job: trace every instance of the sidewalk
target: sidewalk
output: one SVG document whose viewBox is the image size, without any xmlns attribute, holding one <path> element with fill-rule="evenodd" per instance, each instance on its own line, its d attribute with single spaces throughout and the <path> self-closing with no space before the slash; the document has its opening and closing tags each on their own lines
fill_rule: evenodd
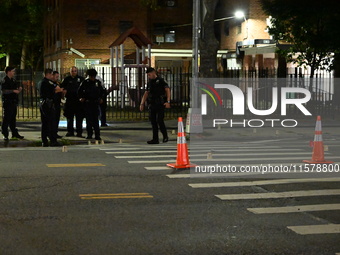
<svg viewBox="0 0 340 255">
<path fill-rule="evenodd" d="M 119 143 L 120 139 L 122 143 L 140 142 L 145 142 L 152 138 L 151 124 L 148 122 L 109 122 L 107 127 L 101 127 L 101 137 L 105 143 Z M 0 148 L 7 147 L 37 147 L 41 146 L 41 122 L 22 122 L 18 121 L 17 125 L 20 135 L 24 136 L 24 140 L 11 139 L 7 142 L 4 141 L 1 135 L 0 144 Z M 84 138 L 72 137 L 64 137 L 67 132 L 66 125 L 66 120 L 61 120 L 59 126 L 59 135 L 63 136 L 62 139 L 58 139 L 58 141 L 65 145 L 71 145 L 88 144 L 89 140 Z M 170 134 L 172 133 L 172 129 L 177 131 L 177 120 L 165 121 Z M 84 120 L 83 125 L 83 136 L 86 136 L 86 124 Z M 176 135 L 172 136 L 170 135 L 170 138 L 176 139 Z M 96 141 L 92 139 L 92 144 Z M 9 138 L 11 138 L 11 134 L 10 132 Z"/>
<path fill-rule="evenodd" d="M 197 137 L 202 140 L 209 139 L 215 140 L 214 138 L 225 140 L 238 140 L 242 141 L 251 140 L 263 140 L 276 138 L 284 139 L 304 136 L 308 140 L 313 140 L 314 136 L 315 121 L 311 120 L 309 121 L 301 121 L 298 127 L 292 128 L 284 128 L 280 127 L 268 128 L 251 128 L 233 127 L 233 128 L 221 126 L 221 130 L 217 133 L 215 128 L 206 128 L 202 134 L 194 135 L 197 142 Z M 109 122 L 109 127 L 101 127 L 101 137 L 105 143 L 119 143 L 120 141 L 124 143 L 144 143 L 152 138 L 151 123 L 143 121 L 139 122 L 135 121 L 133 122 Z M 41 123 L 37 122 L 17 122 L 19 133 L 25 137 L 23 140 L 11 139 L 7 142 L 0 140 L 0 147 L 41 147 Z M 338 140 L 340 137 L 340 121 L 326 120 L 322 122 L 324 139 L 334 139 Z M 66 132 L 66 121 L 62 120 L 59 126 L 59 135 L 63 136 L 60 142 L 66 145 L 88 144 L 88 140 L 84 138 L 72 137 L 65 137 Z M 177 120 L 167 120 L 166 124 L 169 136 L 170 143 L 176 143 L 177 139 Z M 85 121 L 83 124 L 83 136 L 86 136 Z M 93 138 L 92 144 L 96 141 Z"/>
</svg>

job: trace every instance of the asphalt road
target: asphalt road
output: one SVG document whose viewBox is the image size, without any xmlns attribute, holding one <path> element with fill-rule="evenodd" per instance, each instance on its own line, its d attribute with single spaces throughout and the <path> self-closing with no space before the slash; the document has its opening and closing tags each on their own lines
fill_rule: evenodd
<svg viewBox="0 0 340 255">
<path fill-rule="evenodd" d="M 166 162 L 171 163 L 176 160 L 176 143 L 173 138 L 169 143 L 151 146 L 140 142 L 69 146 L 67 152 L 62 152 L 60 148 L 0 148 L 0 254 L 190 254 L 283 254 L 334 255 L 340 252 L 340 187 L 340 173 L 327 176 L 323 174 L 313 175 L 306 174 L 302 180 L 285 176 L 279 185 L 277 176 L 258 174 L 237 174 L 225 176 L 190 176 L 190 171 L 173 171 L 166 167 Z M 260 141 L 251 138 L 243 140 L 209 144 L 209 148 L 199 148 L 198 155 L 192 154 L 192 163 L 245 165 L 268 164 L 300 164 L 302 160 L 311 158 L 311 149 L 303 136 L 290 139 L 271 139 Z M 324 141 L 330 147 L 325 157 L 340 164 L 340 149 L 339 136 L 335 135 Z M 213 153 L 208 161 L 204 159 L 212 148 Z M 267 194 L 269 198 L 258 198 L 258 194 Z M 193 144 L 192 150 L 201 146 Z M 284 197 L 270 198 L 279 194 Z M 233 153 L 238 155 L 227 156 Z M 268 182 L 257 183 L 263 180 Z"/>
</svg>

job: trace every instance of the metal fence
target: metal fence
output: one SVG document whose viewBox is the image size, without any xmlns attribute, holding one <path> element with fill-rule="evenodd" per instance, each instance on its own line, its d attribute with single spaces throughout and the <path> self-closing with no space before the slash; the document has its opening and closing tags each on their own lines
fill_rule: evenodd
<svg viewBox="0 0 340 255">
<path fill-rule="evenodd" d="M 96 69 L 106 88 L 114 86 L 114 90 L 107 97 L 108 104 L 107 115 L 108 119 L 117 120 L 139 120 L 148 118 L 148 112 L 139 112 L 139 107 L 141 100 L 146 88 L 147 78 L 145 72 L 145 67 L 131 66 L 125 66 L 123 73 L 121 68 L 115 69 L 105 66 L 98 66 Z M 309 104 L 309 108 L 315 113 L 322 114 L 325 116 L 333 117 L 339 110 L 339 99 L 335 98 L 334 93 L 334 80 L 329 72 L 317 72 L 316 77 L 312 79 L 309 76 L 303 69 L 293 68 L 295 69 L 287 69 L 287 79 L 289 82 L 288 86 L 306 88 L 310 90 L 312 94 L 312 99 Z M 249 86 L 253 87 L 253 100 L 254 106 L 258 109 L 267 109 L 270 107 L 272 95 L 271 93 L 273 85 L 269 82 L 255 82 L 260 78 L 273 78 L 277 77 L 277 69 L 253 69 L 249 70 L 233 69 L 220 71 L 219 77 L 232 78 L 240 87 L 244 89 Z M 166 114 L 166 118 L 176 118 L 180 116 L 185 117 L 190 106 L 190 90 L 191 68 L 163 68 L 156 68 L 161 76 L 167 81 L 171 89 L 171 109 L 167 109 Z M 43 72 L 33 72 L 25 70 L 17 70 L 16 80 L 23 86 L 23 91 L 19 96 L 18 119 L 36 119 L 40 118 L 40 113 L 38 105 L 39 97 L 36 86 L 43 76 Z M 62 79 L 68 74 L 69 69 L 59 71 Z M 86 70 L 80 68 L 79 75 L 85 76 Z M 231 102 L 225 102 L 226 108 L 231 107 Z M 4 78 L 4 73 L 0 71 L 0 79 Z M 294 114 L 295 109 L 291 109 L 290 114 Z"/>
<path fill-rule="evenodd" d="M 99 77 L 102 81 L 104 86 L 108 89 L 112 86 L 115 88 L 111 91 L 107 97 L 107 118 L 115 120 L 127 120 L 148 119 L 148 111 L 140 112 L 139 108 L 142 97 L 146 89 L 147 79 L 145 72 L 145 68 L 132 66 L 125 66 L 123 74 L 120 68 L 114 69 L 107 67 L 96 67 Z M 171 88 L 171 108 L 166 110 L 165 118 L 171 119 L 186 115 L 189 107 L 190 83 L 191 74 L 188 69 L 180 68 L 163 68 L 159 70 L 159 75 L 165 79 Z M 39 102 L 39 93 L 36 86 L 43 77 L 43 72 L 32 72 L 24 70 L 16 70 L 16 80 L 23 87 L 23 91 L 19 95 L 19 102 L 17 119 L 40 119 Z M 68 75 L 69 69 L 59 71 L 61 80 Z M 86 76 L 86 69 L 79 69 L 78 74 L 84 77 Z M 4 72 L 0 72 L 1 81 L 5 75 Z M 2 101 L 0 106 L 2 110 Z"/>
</svg>

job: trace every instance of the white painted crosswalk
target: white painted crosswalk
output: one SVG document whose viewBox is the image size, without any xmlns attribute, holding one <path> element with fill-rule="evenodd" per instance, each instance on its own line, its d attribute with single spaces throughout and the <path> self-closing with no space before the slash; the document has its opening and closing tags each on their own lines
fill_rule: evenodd
<svg viewBox="0 0 340 255">
<path fill-rule="evenodd" d="M 253 213 L 258 214 L 272 214 L 293 213 L 311 212 L 320 211 L 325 211 L 340 210 L 340 204 L 314 204 L 312 205 L 305 205 L 293 206 L 277 207 L 273 207 L 253 208 L 247 208 L 247 210 Z"/>
<path fill-rule="evenodd" d="M 339 234 L 340 232 L 340 224 L 326 224 L 322 225 L 317 225 L 297 226 L 289 226 L 286 228 L 290 229 L 296 233 L 302 235 L 321 234 Z"/>
<path fill-rule="evenodd" d="M 230 194 L 216 195 L 216 197 L 222 200 L 236 200 L 257 199 L 266 199 L 287 198 L 302 197 L 321 196 L 325 196 L 340 195 L 340 189 L 324 189 L 322 190 L 312 190 L 294 191 L 280 192 L 258 193 L 235 194 Z"/>
<path fill-rule="evenodd" d="M 194 174 L 187 171 L 176 172 L 165 164 L 176 162 L 177 149 L 175 144 L 171 145 L 150 146 L 126 145 L 102 149 L 106 154 L 122 160 L 126 159 L 129 164 L 141 165 L 147 171 L 162 173 L 168 178 L 173 180 L 180 179 L 186 179 L 190 182 L 195 179 L 200 179 L 200 183 L 187 183 L 193 190 L 202 189 L 214 189 L 214 197 L 223 203 L 225 201 L 257 201 L 285 199 L 299 198 L 298 202 L 305 198 L 322 197 L 324 202 L 319 203 L 296 205 L 296 204 L 277 207 L 256 207 L 245 209 L 254 215 L 276 215 L 285 214 L 322 212 L 326 211 L 335 212 L 340 211 L 340 203 L 333 199 L 340 195 L 340 189 L 336 188 L 336 183 L 340 183 L 340 174 L 329 176 L 320 175 L 311 177 L 309 172 L 304 176 L 299 178 L 287 177 L 283 179 L 266 177 L 266 175 L 259 173 L 244 172 L 228 173 L 228 177 L 239 178 L 221 182 L 220 177 L 226 177 L 225 173 L 216 173 L 212 176 L 218 178 L 218 182 L 208 173 L 198 173 Z M 231 164 L 238 168 L 246 164 L 256 167 L 268 162 L 273 166 L 292 165 L 299 167 L 303 166 L 302 160 L 311 158 L 311 149 L 306 145 L 300 145 L 292 140 L 291 145 L 281 146 L 272 145 L 268 146 L 269 142 L 257 143 L 234 144 L 220 143 L 208 145 L 204 143 L 194 145 L 189 147 L 189 153 L 192 163 L 214 164 L 221 161 L 221 166 Z M 340 224 L 330 224 L 302 225 L 293 226 L 287 223 L 284 227 L 289 229 L 295 234 L 301 235 L 334 234 L 340 234 Z M 237 188 L 245 187 L 266 186 L 271 185 L 290 186 L 289 190 L 280 192 L 257 192 L 251 193 L 237 192 Z M 300 185 L 313 184 L 326 183 L 333 184 L 332 188 L 299 189 L 295 190 L 291 187 Z M 329 152 L 325 155 L 328 159 L 339 162 L 340 157 Z M 247 180 L 237 180 L 246 176 Z M 327 202 L 329 198 L 333 198 L 332 202 Z M 208 154 L 213 157 L 208 159 Z"/>
<path fill-rule="evenodd" d="M 267 180 L 253 181 L 233 182 L 211 183 L 204 183 L 188 184 L 193 188 L 210 188 L 231 187 L 236 187 L 255 186 L 270 185 L 283 184 L 300 183 L 321 182 L 340 182 L 340 177 L 336 178 L 313 178 L 299 179 L 301 178 L 293 179 L 281 179 Z"/>
</svg>

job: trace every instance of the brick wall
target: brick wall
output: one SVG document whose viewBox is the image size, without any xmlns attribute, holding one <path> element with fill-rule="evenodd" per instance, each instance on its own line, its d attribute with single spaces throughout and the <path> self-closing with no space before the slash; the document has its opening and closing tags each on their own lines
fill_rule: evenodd
<svg viewBox="0 0 340 255">
<path fill-rule="evenodd" d="M 70 1 L 62 0 L 57 1 L 45 0 L 46 9 L 46 13 L 44 25 L 45 40 L 44 57 L 45 67 L 47 62 L 56 61 L 60 59 L 62 68 L 73 66 L 76 59 L 81 57 L 73 53 L 69 55 L 67 50 L 71 47 L 85 54 L 85 58 L 94 58 L 103 61 L 110 59 L 109 45 L 120 35 L 120 29 L 119 25 L 120 21 L 130 21 L 144 33 L 150 39 L 154 42 L 154 24 L 158 23 L 169 24 L 173 26 L 192 23 L 192 2 L 185 0 L 178 0 L 175 7 L 163 7 L 156 11 L 151 11 L 146 7 L 141 5 L 139 0 L 119 1 L 121 0 L 102 0 L 98 1 L 88 0 L 74 0 Z M 179 49 L 191 49 L 191 34 L 192 26 L 170 28 L 176 31 L 176 43 L 170 43 L 154 44 L 152 48 Z M 87 20 L 100 20 L 100 34 L 87 34 Z M 130 54 L 135 50 L 135 46 L 132 40 L 128 39 L 124 46 L 126 50 L 125 54 Z M 56 48 L 56 40 L 61 42 L 60 48 Z"/>
<path fill-rule="evenodd" d="M 267 26 L 266 21 L 267 15 L 265 15 L 258 0 L 226 0 L 221 2 L 219 14 L 220 17 L 229 17 L 234 15 L 237 10 L 242 10 L 246 15 L 248 26 L 248 33 L 246 27 L 246 22 L 243 20 L 238 20 L 235 18 L 229 20 L 225 22 L 221 22 L 221 49 L 236 50 L 236 41 L 242 41 L 248 39 L 269 39 L 269 34 L 265 30 Z M 241 21 L 241 31 L 237 28 Z M 229 35 L 225 35 L 227 30 L 229 31 Z M 229 27 L 229 30 L 226 28 Z"/>
</svg>

